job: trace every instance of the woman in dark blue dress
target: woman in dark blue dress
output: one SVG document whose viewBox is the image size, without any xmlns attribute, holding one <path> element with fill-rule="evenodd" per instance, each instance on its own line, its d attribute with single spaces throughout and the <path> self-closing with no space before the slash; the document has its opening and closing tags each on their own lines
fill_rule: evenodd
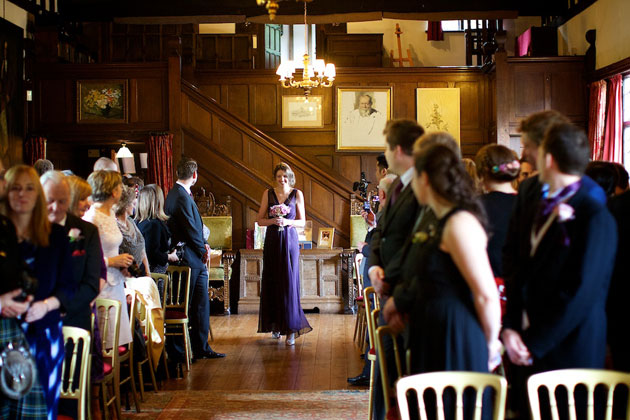
<svg viewBox="0 0 630 420">
<path fill-rule="evenodd" d="M 285 334 L 287 345 L 294 345 L 296 337 L 312 330 L 301 307 L 300 298 L 299 260 L 298 236 L 295 227 L 302 227 L 305 223 L 304 201 L 302 192 L 294 188 L 295 177 L 290 167 L 285 163 L 280 163 L 274 169 L 276 187 L 265 191 L 261 200 L 261 205 L 258 215 L 258 224 L 267 227 L 263 255 L 263 271 L 262 275 L 258 333 L 271 332 L 275 339 Z M 281 207 L 286 214 L 279 216 Z"/>
<path fill-rule="evenodd" d="M 56 419 L 64 354 L 62 327 L 60 312 L 68 301 L 73 289 L 72 264 L 68 237 L 63 226 L 49 223 L 46 205 L 46 200 L 37 174 L 33 168 L 25 165 L 18 165 L 8 170 L 5 175 L 8 193 L 2 211 L 15 225 L 18 241 L 18 252 L 29 268 L 32 276 L 38 279 L 38 287 L 31 305 L 25 316 L 22 327 L 31 351 L 35 359 L 39 381 L 43 389 L 49 419 Z"/>
</svg>

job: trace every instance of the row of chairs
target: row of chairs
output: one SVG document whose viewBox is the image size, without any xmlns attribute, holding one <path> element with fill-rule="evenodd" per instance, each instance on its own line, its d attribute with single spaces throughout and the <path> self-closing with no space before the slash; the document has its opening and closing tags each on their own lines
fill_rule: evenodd
<svg viewBox="0 0 630 420">
<path fill-rule="evenodd" d="M 108 420 L 110 408 L 114 408 L 118 419 L 121 419 L 121 405 L 120 386 L 129 383 L 136 410 L 140 413 L 141 407 L 138 398 L 138 386 L 141 401 L 144 401 L 145 383 L 143 368 L 147 365 L 153 390 L 158 390 L 155 374 L 157 368 L 154 364 L 149 351 L 152 341 L 149 325 L 151 314 L 142 295 L 132 290 L 126 289 L 132 337 L 134 335 L 135 321 L 139 321 L 147 350 L 140 360 L 134 360 L 133 340 L 128 346 L 118 346 L 120 329 L 121 303 L 116 300 L 96 298 L 98 326 L 101 334 L 104 363 L 104 374 L 101 380 L 92 384 L 99 387 L 99 396 L 103 409 L 103 418 Z M 83 329 L 71 327 L 63 327 L 64 340 L 66 348 L 73 347 L 72 356 L 65 359 L 63 369 L 64 381 L 61 392 L 61 399 L 77 400 L 79 420 L 90 419 L 89 400 L 91 361 L 90 352 L 94 328 L 91 333 Z M 165 274 L 151 274 L 160 292 L 165 331 L 170 326 L 176 327 L 176 331 L 164 332 L 169 336 L 179 335 L 184 337 L 186 345 L 186 366 L 189 370 L 192 356 L 188 331 L 188 309 L 190 274 L 190 268 L 183 266 L 170 266 Z M 114 330 L 112 336 L 114 341 L 111 348 L 106 349 L 106 338 L 109 333 L 110 325 Z M 121 379 L 121 366 L 127 367 L 128 375 Z M 166 367 L 166 353 L 163 349 L 161 357 Z M 168 379 L 168 368 L 164 372 Z"/>
</svg>

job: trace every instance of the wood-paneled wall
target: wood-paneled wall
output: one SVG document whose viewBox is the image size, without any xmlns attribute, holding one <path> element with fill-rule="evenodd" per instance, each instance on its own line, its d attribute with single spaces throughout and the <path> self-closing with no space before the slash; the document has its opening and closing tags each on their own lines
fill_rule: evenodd
<svg viewBox="0 0 630 420">
<path fill-rule="evenodd" d="M 281 88 L 273 71 L 254 70 L 250 71 L 196 71 L 194 83 L 204 94 L 214 99 L 230 111 L 254 125 L 259 129 L 297 153 L 308 158 L 314 163 L 349 181 L 358 181 L 361 171 L 365 171 L 369 180 L 374 181 L 375 163 L 375 153 L 352 153 L 336 151 L 336 87 L 368 86 L 373 87 L 393 86 L 392 118 L 416 118 L 416 88 L 449 87 L 461 88 L 461 138 L 463 154 L 471 157 L 482 146 L 494 140 L 495 121 L 492 76 L 485 74 L 478 68 L 454 68 L 405 68 L 399 69 L 367 68 L 339 69 L 334 87 L 314 89 L 312 95 L 323 95 L 323 127 L 311 129 L 282 128 L 282 95 L 302 95 L 302 90 Z"/>
</svg>

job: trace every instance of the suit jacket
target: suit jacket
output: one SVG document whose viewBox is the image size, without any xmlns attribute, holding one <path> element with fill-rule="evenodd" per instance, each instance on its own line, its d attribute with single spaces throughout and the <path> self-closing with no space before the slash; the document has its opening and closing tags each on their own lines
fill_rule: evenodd
<svg viewBox="0 0 630 420">
<path fill-rule="evenodd" d="M 411 235 L 412 229 L 419 214 L 420 207 L 409 184 L 399 194 L 395 203 L 391 206 L 391 194 L 387 199 L 386 207 L 374 231 L 370 245 L 369 265 L 383 267 L 385 274 L 385 281 L 389 283 L 392 291 L 400 277 L 403 248 L 407 238 Z M 401 181 L 400 177 L 390 186 L 390 191 L 394 191 Z"/>
<path fill-rule="evenodd" d="M 583 176 L 581 188 L 567 202 L 575 211 L 574 219 L 562 222 L 556 220 L 552 223 L 532 256 L 529 236 L 538 210 L 540 195 L 528 205 L 521 208 L 521 230 L 523 237 L 526 232 L 529 240 L 519 243 L 524 247 L 512 267 L 510 282 L 506 283 L 508 298 L 504 326 L 521 332 L 525 343 L 534 357 L 534 369 L 541 370 L 568 368 L 603 368 L 606 346 L 606 323 L 605 304 L 616 250 L 617 236 L 615 220 L 593 192 L 594 182 Z M 529 326 L 524 328 L 523 313 L 527 315 Z"/>
<path fill-rule="evenodd" d="M 91 314 L 90 303 L 95 299 L 99 292 L 100 279 L 103 256 L 98 228 L 92 224 L 68 213 L 65 225 L 65 230 L 67 234 L 73 229 L 78 229 L 80 233 L 79 239 L 70 241 L 70 249 L 72 262 L 74 286 L 75 290 L 73 299 L 67 303 L 66 316 L 63 321 L 64 325 L 82 328 L 89 331 L 91 327 Z"/>
<path fill-rule="evenodd" d="M 172 236 L 172 245 L 176 245 L 180 242 L 185 242 L 183 263 L 193 269 L 200 269 L 206 266 L 201 259 L 206 252 L 205 246 L 206 242 L 203 238 L 203 223 L 196 204 L 193 199 L 187 192 L 183 186 L 176 184 L 169 192 L 165 201 L 165 213 L 170 216 L 167 224 Z"/>
</svg>

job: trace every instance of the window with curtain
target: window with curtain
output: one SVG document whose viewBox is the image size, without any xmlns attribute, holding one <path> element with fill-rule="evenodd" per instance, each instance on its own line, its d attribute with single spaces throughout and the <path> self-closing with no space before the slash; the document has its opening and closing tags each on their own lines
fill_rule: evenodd
<svg viewBox="0 0 630 420">
<path fill-rule="evenodd" d="M 630 75 L 626 75 L 623 80 L 623 102 L 622 106 L 623 110 L 623 160 L 625 168 L 630 171 Z"/>
</svg>

